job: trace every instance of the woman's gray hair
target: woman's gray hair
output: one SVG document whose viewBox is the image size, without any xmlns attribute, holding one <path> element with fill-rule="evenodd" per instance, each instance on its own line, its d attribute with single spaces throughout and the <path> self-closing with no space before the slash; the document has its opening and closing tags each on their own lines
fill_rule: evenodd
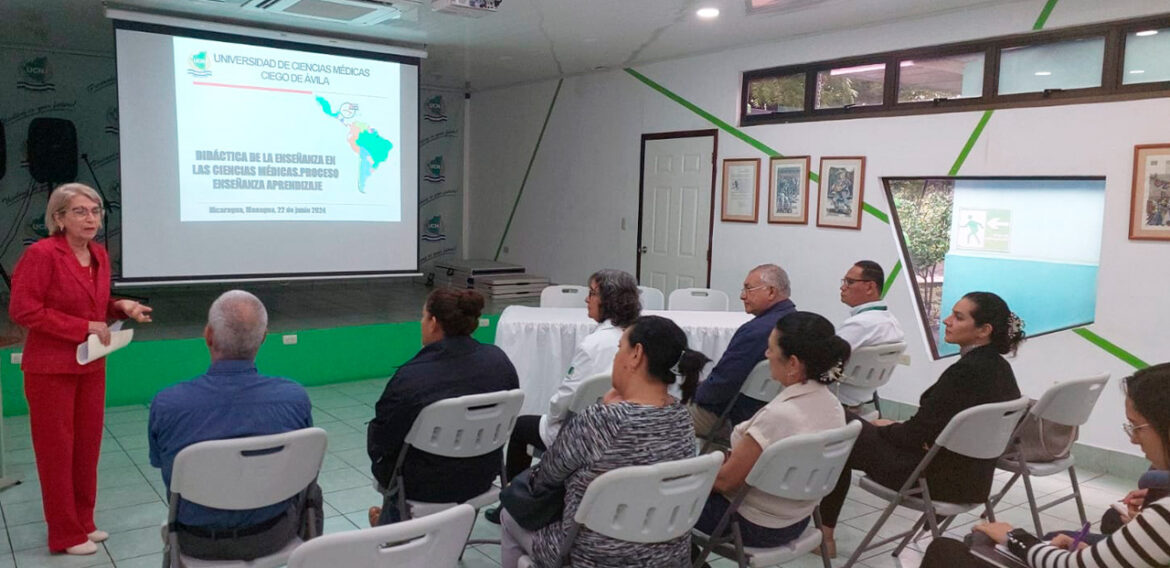
<svg viewBox="0 0 1170 568">
<path fill-rule="evenodd" d="M 81 183 L 67 183 L 56 188 L 51 194 L 47 202 L 44 220 L 49 236 L 64 231 L 63 227 L 57 224 L 55 217 L 57 213 L 65 213 L 71 198 L 78 196 L 84 196 L 96 203 L 100 207 L 104 206 L 101 197 L 93 188 Z"/>
<path fill-rule="evenodd" d="M 209 310 L 208 323 L 213 337 L 216 354 L 223 359 L 253 360 L 265 338 L 268 320 L 265 306 L 255 295 L 242 290 L 231 290 L 219 296 L 212 304 Z"/>
<path fill-rule="evenodd" d="M 791 295 L 789 275 L 782 268 L 774 264 L 763 264 L 754 268 L 751 272 L 757 272 L 762 282 L 766 285 L 776 289 L 782 295 L 786 297 Z"/>
<path fill-rule="evenodd" d="M 614 269 L 602 269 L 592 274 L 588 280 L 592 283 L 596 283 L 598 289 L 600 302 L 599 309 L 603 321 L 608 320 L 614 325 L 623 329 L 629 326 L 639 317 L 641 310 L 641 304 L 637 281 L 632 275 L 625 271 Z"/>
</svg>

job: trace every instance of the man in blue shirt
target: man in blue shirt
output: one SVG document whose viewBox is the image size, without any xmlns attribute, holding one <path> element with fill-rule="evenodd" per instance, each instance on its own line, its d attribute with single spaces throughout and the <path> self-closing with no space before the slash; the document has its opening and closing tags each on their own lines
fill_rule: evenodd
<svg viewBox="0 0 1170 568">
<path fill-rule="evenodd" d="M 151 464 L 161 469 L 164 481 L 169 489 L 174 458 L 184 447 L 203 441 L 275 434 L 312 426 L 310 400 L 304 388 L 290 380 L 258 374 L 254 360 L 267 331 L 267 312 L 260 300 L 248 292 L 233 290 L 223 294 L 212 303 L 204 333 L 212 363 L 206 374 L 161 390 L 151 403 L 149 422 L 149 448 Z M 302 516 L 307 507 L 321 508 L 320 489 L 313 483 L 305 492 L 287 501 L 253 510 L 233 511 L 214 509 L 181 500 L 177 517 L 179 545 L 185 555 L 209 560 L 248 560 L 274 553 L 284 547 L 302 528 Z"/>
<path fill-rule="evenodd" d="M 756 316 L 739 328 L 733 336 L 726 350 L 709 375 L 699 386 L 693 401 L 689 406 L 697 434 L 704 437 L 718 421 L 720 415 L 734 399 L 734 403 L 725 421 L 713 436 L 713 440 L 726 446 L 733 426 L 750 418 L 766 403 L 746 397 L 736 397 L 748 375 L 757 363 L 763 360 L 769 335 L 781 318 L 795 311 L 795 305 L 790 299 L 790 282 L 785 270 L 773 264 L 756 266 L 745 278 L 740 296 L 746 312 Z"/>
</svg>

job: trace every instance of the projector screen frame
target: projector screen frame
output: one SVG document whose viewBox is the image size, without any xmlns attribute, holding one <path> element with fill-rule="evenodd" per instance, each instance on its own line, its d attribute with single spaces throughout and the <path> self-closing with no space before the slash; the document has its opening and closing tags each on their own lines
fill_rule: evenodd
<svg viewBox="0 0 1170 568">
<path fill-rule="evenodd" d="M 416 78 L 414 86 L 416 109 L 406 117 L 414 122 L 414 130 L 417 136 L 420 121 L 417 105 L 421 98 L 421 82 L 418 78 L 425 52 L 403 48 L 298 34 L 292 34 L 259 28 L 254 29 L 264 37 L 242 36 L 249 28 L 190 19 L 190 24 L 214 29 L 202 29 L 181 26 L 188 21 L 169 17 L 107 9 L 107 17 L 112 20 L 116 41 L 117 30 L 124 30 L 179 37 L 236 43 L 264 47 L 374 60 L 412 66 L 416 67 Z M 415 259 L 413 268 L 398 270 L 337 271 L 322 272 L 258 273 L 125 277 L 120 262 L 117 272 L 112 275 L 113 287 L 123 289 L 138 287 L 194 284 L 203 283 L 238 283 L 242 282 L 387 278 L 421 276 L 418 254 L 419 243 L 415 242 Z M 421 217 L 421 176 L 415 175 L 415 224 Z M 124 254 L 121 230 L 115 234 L 120 255 Z M 123 177 L 123 162 L 119 158 L 119 180 Z M 115 77 L 119 76 L 117 56 L 115 58 Z M 366 51 L 356 46 L 368 45 L 373 49 Z M 278 35 L 290 37 L 278 39 L 269 36 Z M 418 227 L 413 232 L 417 240 Z M 120 218 L 123 226 L 126 219 Z"/>
</svg>

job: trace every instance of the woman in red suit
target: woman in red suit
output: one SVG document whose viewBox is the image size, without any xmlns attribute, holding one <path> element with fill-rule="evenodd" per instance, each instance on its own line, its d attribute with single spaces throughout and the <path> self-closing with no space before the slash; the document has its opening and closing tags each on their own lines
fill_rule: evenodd
<svg viewBox="0 0 1170 568">
<path fill-rule="evenodd" d="M 95 528 L 93 517 L 97 486 L 97 469 L 103 425 L 105 378 L 105 358 L 83 365 L 76 363 L 76 346 L 94 333 L 104 345 L 111 341 L 107 320 L 128 317 L 140 322 L 150 322 L 150 308 L 132 300 L 112 300 L 110 296 L 110 267 L 106 249 L 92 241 L 102 223 L 103 211 L 101 199 L 91 187 L 71 182 L 55 189 L 49 199 L 44 220 L 51 236 L 28 247 L 14 270 L 9 310 L 12 321 L 29 329 L 23 353 L 24 387 L 30 413 L 30 426 L 40 482 L 50 551 L 72 554 L 93 554 L 109 534 Z"/>
</svg>

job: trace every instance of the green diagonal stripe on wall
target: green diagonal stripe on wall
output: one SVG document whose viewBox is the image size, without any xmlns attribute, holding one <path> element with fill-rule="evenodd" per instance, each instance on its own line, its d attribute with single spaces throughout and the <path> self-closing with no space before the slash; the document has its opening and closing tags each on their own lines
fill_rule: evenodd
<svg viewBox="0 0 1170 568">
<path fill-rule="evenodd" d="M 783 155 L 765 144 L 701 108 L 631 68 L 624 68 L 626 72 L 644 84 L 706 120 L 722 130 L 741 140 L 771 157 L 784 157 Z M 888 214 L 864 202 L 862 209 L 884 223 L 888 223 Z M 809 180 L 819 184 L 819 174 L 809 171 Z"/>
<path fill-rule="evenodd" d="M 903 267 L 901 260 L 898 260 L 894 267 L 889 274 L 884 284 L 881 296 L 884 298 L 900 273 Z"/>
<path fill-rule="evenodd" d="M 1035 31 L 1041 30 L 1045 25 L 1058 0 L 1048 0 L 1034 24 L 1032 29 Z"/>
<path fill-rule="evenodd" d="M 1121 360 L 1138 369 L 1143 369 L 1151 366 L 1141 359 L 1086 328 L 1076 328 L 1073 332 Z"/>
<path fill-rule="evenodd" d="M 521 197 L 523 193 L 535 160 L 561 89 L 564 80 L 563 78 L 558 81 L 541 129 L 523 177 L 519 189 L 495 254 L 493 260 L 498 261 Z"/>
<path fill-rule="evenodd" d="M 994 112 L 994 110 L 986 110 L 983 114 L 969 138 L 948 173 L 949 176 L 956 176 L 977 141 L 981 135 L 986 125 Z"/>
</svg>

